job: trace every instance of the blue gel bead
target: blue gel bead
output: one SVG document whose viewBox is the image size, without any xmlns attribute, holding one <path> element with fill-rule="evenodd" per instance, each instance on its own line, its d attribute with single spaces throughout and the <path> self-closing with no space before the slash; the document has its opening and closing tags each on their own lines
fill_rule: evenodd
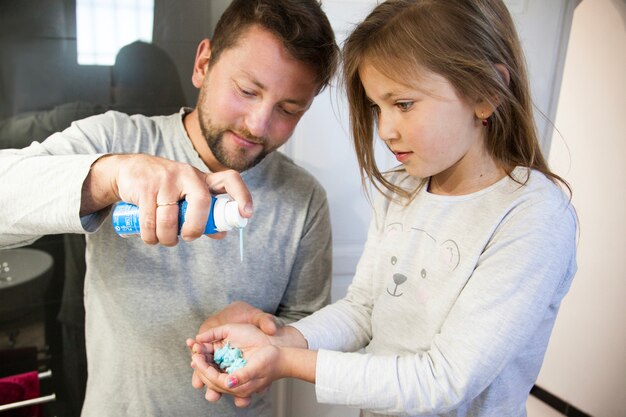
<svg viewBox="0 0 626 417">
<path fill-rule="evenodd" d="M 217 349 L 214 353 L 214 362 L 219 365 L 220 369 L 224 370 L 230 374 L 236 370 L 241 368 L 246 365 L 247 361 L 243 357 L 242 353 L 240 349 L 231 347 L 228 342 L 221 348 Z"/>
</svg>

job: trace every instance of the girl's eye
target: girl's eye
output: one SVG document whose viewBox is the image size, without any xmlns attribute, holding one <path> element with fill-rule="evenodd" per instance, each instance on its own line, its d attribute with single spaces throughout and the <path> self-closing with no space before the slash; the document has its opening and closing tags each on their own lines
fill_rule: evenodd
<svg viewBox="0 0 626 417">
<path fill-rule="evenodd" d="M 396 105 L 400 110 L 404 112 L 409 111 L 414 103 L 415 102 L 410 101 L 406 101 L 404 102 L 397 102 Z"/>
</svg>

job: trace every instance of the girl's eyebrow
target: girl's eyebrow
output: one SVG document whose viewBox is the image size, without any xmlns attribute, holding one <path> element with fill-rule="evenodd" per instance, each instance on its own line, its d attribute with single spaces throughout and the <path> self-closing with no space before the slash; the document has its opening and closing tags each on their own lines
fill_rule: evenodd
<svg viewBox="0 0 626 417">
<path fill-rule="evenodd" d="M 381 100 L 384 101 L 388 100 L 392 98 L 409 94 L 409 92 L 407 91 L 391 91 L 386 93 L 381 96 Z M 367 100 L 373 103 L 375 102 L 370 98 L 370 97 L 366 95 Z"/>
</svg>

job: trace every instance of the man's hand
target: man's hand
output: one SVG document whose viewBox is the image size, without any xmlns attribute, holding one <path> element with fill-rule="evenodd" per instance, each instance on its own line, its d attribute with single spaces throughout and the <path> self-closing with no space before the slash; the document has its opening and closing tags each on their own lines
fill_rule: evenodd
<svg viewBox="0 0 626 417">
<path fill-rule="evenodd" d="M 261 329 L 265 334 L 272 335 L 276 333 L 278 326 L 275 316 L 265 312 L 243 301 L 235 301 L 217 313 L 206 319 L 200 327 L 198 333 L 202 333 L 211 328 L 231 323 L 252 324 Z"/>
<path fill-rule="evenodd" d="M 178 241 L 178 204 L 173 204 L 185 198 L 188 203 L 185 221 L 180 234 L 183 240 L 193 240 L 203 235 L 210 208 L 213 194 L 227 193 L 238 202 L 240 214 L 248 219 L 252 214 L 252 198 L 239 173 L 231 170 L 207 174 L 189 165 L 154 156 L 139 154 L 127 154 L 123 155 L 107 155 L 95 161 L 83 185 L 80 216 L 98 211 L 118 201 L 123 201 L 139 206 L 141 237 L 148 244 L 161 244 L 165 246 L 175 246 Z M 220 233 L 209 236 L 218 239 L 222 238 L 226 233 Z"/>
</svg>

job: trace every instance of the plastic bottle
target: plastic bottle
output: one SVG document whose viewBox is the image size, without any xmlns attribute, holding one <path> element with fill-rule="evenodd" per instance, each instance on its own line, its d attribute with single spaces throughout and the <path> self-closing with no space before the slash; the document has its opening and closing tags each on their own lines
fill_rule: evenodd
<svg viewBox="0 0 626 417">
<path fill-rule="evenodd" d="M 227 231 L 237 228 L 241 229 L 247 225 L 247 219 L 240 216 L 237 202 L 232 200 L 226 195 L 221 195 L 212 198 L 211 208 L 205 229 L 204 234 L 213 234 L 218 232 Z M 139 207 L 125 202 L 122 202 L 117 204 L 113 210 L 112 217 L 113 228 L 118 235 L 125 237 L 132 235 L 136 235 L 140 233 L 139 215 Z M 187 208 L 187 202 L 183 200 L 179 202 L 179 226 L 178 228 L 179 234 L 185 219 L 185 215 Z"/>
</svg>

